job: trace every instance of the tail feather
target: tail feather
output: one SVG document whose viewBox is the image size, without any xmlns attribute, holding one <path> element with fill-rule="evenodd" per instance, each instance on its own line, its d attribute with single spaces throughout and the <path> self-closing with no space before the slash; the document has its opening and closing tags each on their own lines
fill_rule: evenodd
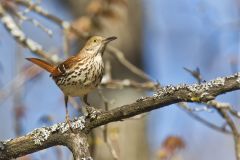
<svg viewBox="0 0 240 160">
<path fill-rule="evenodd" d="M 28 60 L 42 68 L 51 73 L 53 73 L 54 72 L 56 67 L 54 65 L 47 63 L 47 62 L 37 58 L 25 58 Z"/>
</svg>

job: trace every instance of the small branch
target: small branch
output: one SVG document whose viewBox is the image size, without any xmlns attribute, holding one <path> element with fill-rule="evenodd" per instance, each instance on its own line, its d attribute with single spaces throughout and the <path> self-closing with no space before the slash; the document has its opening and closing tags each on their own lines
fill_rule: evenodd
<svg viewBox="0 0 240 160">
<path fill-rule="evenodd" d="M 151 91 L 157 90 L 158 87 L 159 89 L 159 84 L 151 82 L 152 81 L 140 83 L 129 79 L 125 79 L 123 80 L 116 80 L 102 81 L 101 86 L 104 87 L 114 89 L 122 89 L 128 87 L 138 89 L 150 90 Z"/>
<path fill-rule="evenodd" d="M 115 56 L 119 62 L 133 73 L 138 76 L 147 81 L 151 81 L 151 79 L 145 72 L 138 68 L 127 60 L 122 52 L 118 49 L 114 47 L 109 45 L 107 48 L 107 50 Z"/>
<path fill-rule="evenodd" d="M 185 67 L 183 69 L 189 73 L 197 80 L 198 84 L 199 84 L 203 81 L 202 78 L 200 71 L 200 70 L 197 66 L 196 70 L 192 70 Z"/>
<path fill-rule="evenodd" d="M 190 107 L 185 103 L 178 103 L 178 107 L 179 106 L 183 109 L 191 113 L 196 112 L 202 112 L 203 111 L 208 112 L 212 112 L 213 111 L 212 107 L 211 110 L 209 106 L 197 107 Z"/>
<path fill-rule="evenodd" d="M 53 59 L 53 57 L 49 55 L 49 54 L 44 51 L 43 50 L 41 45 L 33 40 L 27 37 L 24 32 L 20 29 L 14 20 L 4 9 L 0 3 L 0 16 L 1 20 L 5 27 L 9 32 L 15 39 L 16 41 L 25 47 L 26 47 L 31 51 L 39 56 L 43 57 L 44 58 L 53 63 L 54 63 L 58 60 Z"/>
<path fill-rule="evenodd" d="M 68 22 L 63 20 L 56 16 L 49 13 L 44 9 L 38 5 L 36 5 L 30 1 L 24 0 L 15 0 L 16 2 L 17 3 L 24 6 L 29 8 L 30 6 L 31 8 L 31 10 L 46 18 L 51 21 L 58 25 L 65 30 L 70 30 L 77 34 L 78 36 L 83 38 L 84 36 L 85 38 L 89 36 L 89 34 L 88 33 L 84 33 L 80 32 L 75 28 L 71 25 L 72 24 Z"/>
<path fill-rule="evenodd" d="M 239 160 L 240 160 L 240 134 L 234 122 L 231 117 L 231 116 L 228 115 L 228 110 L 231 114 L 233 111 L 231 113 L 232 108 L 229 104 L 215 101 L 216 100 L 213 100 L 206 103 L 210 106 L 212 106 L 216 108 L 221 116 L 225 119 L 229 127 L 231 128 L 233 137 L 234 139 L 235 149 L 236 159 Z M 237 117 L 238 119 L 238 116 Z"/>
<path fill-rule="evenodd" d="M 214 124 L 208 121 L 194 113 L 189 111 L 190 110 L 186 109 L 186 104 L 184 103 L 178 103 L 178 104 L 188 115 L 201 123 L 210 128 L 217 131 L 227 134 L 232 134 L 232 132 L 228 131 L 225 127 L 221 127 Z"/>
<path fill-rule="evenodd" d="M 218 109 L 218 110 L 221 115 L 226 121 L 230 128 L 231 128 L 234 140 L 235 147 L 235 151 L 236 159 L 239 160 L 240 160 L 240 136 L 236 126 L 231 118 L 228 114 L 226 109 Z"/>
<path fill-rule="evenodd" d="M 118 160 L 119 158 L 115 149 L 114 150 L 114 145 L 113 147 L 111 139 L 107 137 L 106 142 L 107 145 L 112 155 L 114 160 Z"/>
<path fill-rule="evenodd" d="M 213 106 L 218 109 L 227 109 L 234 117 L 235 115 L 235 117 L 240 119 L 240 112 L 233 109 L 233 107 L 228 103 L 219 102 L 214 100 L 207 102 L 207 105 L 212 106 Z"/>
<path fill-rule="evenodd" d="M 20 17 L 19 17 L 21 21 L 20 20 L 21 24 L 25 21 L 29 21 L 31 23 L 36 27 L 40 29 L 46 33 L 47 33 L 48 36 L 52 37 L 53 35 L 53 31 L 49 29 L 45 26 L 41 24 L 38 20 L 31 18 L 21 15 Z"/>
<path fill-rule="evenodd" d="M 4 99 L 5 100 L 10 96 L 16 92 L 21 87 L 27 82 L 29 81 L 41 73 L 42 73 L 43 70 L 33 65 L 31 66 L 26 68 L 21 72 L 11 81 L 6 85 L 6 88 L 10 89 L 9 91 L 5 89 L 1 89 L 0 92 L 0 105 Z"/>
<path fill-rule="evenodd" d="M 30 1 L 26 0 L 15 0 L 16 3 L 20 5 L 24 6 L 28 8 L 31 8 L 31 10 L 46 18 L 62 27 L 62 28 L 67 29 L 68 29 L 68 28 L 70 24 L 65 24 L 64 26 L 64 21 L 54 15 L 51 14 L 47 11 L 38 5 Z"/>
</svg>

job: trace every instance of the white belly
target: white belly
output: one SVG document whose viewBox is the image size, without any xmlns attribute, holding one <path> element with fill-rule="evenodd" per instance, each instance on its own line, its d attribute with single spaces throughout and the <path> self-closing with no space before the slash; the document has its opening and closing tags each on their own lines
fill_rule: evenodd
<svg viewBox="0 0 240 160">
<path fill-rule="evenodd" d="M 85 87 L 83 88 L 82 86 L 78 85 L 73 85 L 71 86 L 61 86 L 60 88 L 63 92 L 66 95 L 74 97 L 80 97 L 85 95 L 93 91 L 96 88 L 93 86 Z"/>
<path fill-rule="evenodd" d="M 65 78 L 61 81 L 67 81 L 58 86 L 63 92 L 65 95 L 72 96 L 83 96 L 89 93 L 95 89 L 100 84 L 104 71 L 104 67 L 102 59 L 100 55 L 94 59 L 94 61 L 93 66 L 88 66 L 86 70 L 86 65 L 81 67 L 85 69 L 81 71 L 80 73 L 78 69 L 73 69 L 74 72 L 67 77 L 63 77 Z M 70 79 L 68 80 L 65 79 Z"/>
</svg>

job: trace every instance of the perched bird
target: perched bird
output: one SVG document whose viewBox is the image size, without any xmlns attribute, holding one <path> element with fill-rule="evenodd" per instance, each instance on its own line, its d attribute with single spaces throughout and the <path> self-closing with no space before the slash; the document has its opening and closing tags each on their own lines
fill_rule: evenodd
<svg viewBox="0 0 240 160">
<path fill-rule="evenodd" d="M 116 39 L 116 37 L 112 37 L 106 38 L 99 36 L 93 36 L 86 42 L 85 46 L 81 49 L 79 53 L 74 56 L 72 56 L 63 62 L 56 66 L 45 61 L 37 58 L 25 58 L 28 60 L 44 69 L 49 72 L 51 77 L 52 77 L 56 84 L 62 91 L 64 94 L 66 114 L 66 121 L 71 128 L 69 117 L 68 108 L 67 110 L 68 97 L 71 96 L 75 97 L 77 96 L 83 99 L 84 103 L 88 105 L 87 98 L 88 93 L 92 91 L 97 88 L 100 83 L 104 73 L 104 65 L 102 57 L 107 44 L 111 41 Z"/>
</svg>

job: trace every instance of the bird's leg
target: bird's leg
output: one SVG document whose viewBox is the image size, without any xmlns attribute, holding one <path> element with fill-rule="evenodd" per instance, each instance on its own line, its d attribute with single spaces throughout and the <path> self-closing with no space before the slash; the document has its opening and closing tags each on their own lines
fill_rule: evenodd
<svg viewBox="0 0 240 160">
<path fill-rule="evenodd" d="M 81 98 L 81 100 L 83 103 L 87 113 L 86 114 L 87 118 L 89 115 L 91 118 L 90 113 L 91 115 L 90 108 L 90 104 L 88 102 L 88 95 L 87 94 L 85 95 Z"/>
<path fill-rule="evenodd" d="M 89 117 L 87 116 L 91 117 L 92 111 L 91 113 L 92 110 L 89 103 L 88 102 L 88 95 L 87 94 L 83 96 L 82 99 L 83 102 L 85 107 L 86 107 L 87 117 Z"/>
<path fill-rule="evenodd" d="M 69 127 L 71 130 L 72 131 L 73 131 L 70 121 L 70 119 L 68 111 L 68 104 L 67 106 L 68 102 L 68 96 L 65 95 L 64 97 L 65 103 L 66 116 L 65 119 L 66 123 L 68 123 Z"/>
<path fill-rule="evenodd" d="M 88 99 L 88 95 L 87 94 L 83 96 L 83 101 L 87 106 L 91 106 L 90 105 L 87 100 Z"/>
<path fill-rule="evenodd" d="M 91 107 L 87 100 L 88 96 L 87 94 L 83 96 L 83 101 L 85 105 L 87 114 L 87 118 L 88 117 L 91 119 L 95 119 L 99 113 L 100 113 L 102 112 L 97 109 L 93 107 Z"/>
</svg>

